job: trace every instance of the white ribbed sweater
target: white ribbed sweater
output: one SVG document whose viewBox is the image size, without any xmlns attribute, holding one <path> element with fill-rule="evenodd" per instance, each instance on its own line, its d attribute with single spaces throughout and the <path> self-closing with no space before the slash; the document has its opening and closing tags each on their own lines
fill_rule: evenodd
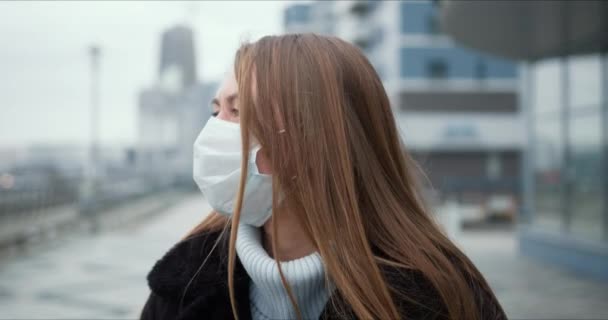
<svg viewBox="0 0 608 320">
<path fill-rule="evenodd" d="M 295 319 L 296 315 L 280 277 L 276 261 L 269 256 L 262 245 L 261 230 L 257 227 L 241 224 L 238 229 L 236 244 L 236 249 L 238 256 L 246 271 L 252 280 L 249 292 L 251 312 L 253 320 L 282 319 Z M 315 252 L 308 256 L 281 263 L 284 274 L 292 289 L 304 319 L 318 319 L 329 298 L 331 289 L 327 289 L 325 285 L 325 276 L 323 264 L 319 254 Z"/>
</svg>

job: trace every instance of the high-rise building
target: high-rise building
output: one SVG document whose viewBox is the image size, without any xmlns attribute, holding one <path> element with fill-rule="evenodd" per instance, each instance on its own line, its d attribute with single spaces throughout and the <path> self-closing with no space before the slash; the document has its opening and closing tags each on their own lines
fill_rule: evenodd
<svg viewBox="0 0 608 320">
<path fill-rule="evenodd" d="M 159 76 L 162 80 L 167 77 L 175 77 L 178 85 L 182 88 L 186 88 L 197 83 L 197 75 L 196 52 L 194 42 L 193 29 L 182 25 L 178 25 L 170 28 L 163 32 L 161 40 L 161 47 L 159 69 Z"/>
<path fill-rule="evenodd" d="M 162 33 L 162 40 L 160 62 L 160 77 L 156 83 L 140 92 L 139 99 L 139 140 L 135 160 L 140 171 L 150 173 L 158 180 L 176 182 L 186 185 L 193 185 L 192 176 L 193 144 L 197 136 L 211 114 L 210 102 L 217 87 L 217 83 L 199 83 L 196 77 L 196 69 L 193 34 L 192 30 L 184 26 L 175 26 Z"/>
<path fill-rule="evenodd" d="M 496 210 L 513 215 L 518 201 L 521 165 L 521 152 L 524 140 L 523 129 L 523 114 L 518 105 L 518 78 L 517 67 L 513 62 L 459 45 L 441 31 L 438 21 L 438 9 L 434 1 L 370 1 L 330 1 L 332 21 L 331 33 L 360 47 L 374 66 L 382 80 L 390 99 L 404 141 L 409 150 L 425 169 L 435 189 L 439 191 L 439 198 L 455 197 L 468 207 L 471 218 L 482 218 Z M 326 1 L 317 1 L 310 4 L 312 13 L 319 6 L 328 6 Z M 313 15 L 307 25 L 317 26 Z"/>
</svg>

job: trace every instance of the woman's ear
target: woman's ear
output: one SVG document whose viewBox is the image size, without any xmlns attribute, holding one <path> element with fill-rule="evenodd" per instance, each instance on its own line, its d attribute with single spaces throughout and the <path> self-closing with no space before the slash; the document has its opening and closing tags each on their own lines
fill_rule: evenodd
<svg viewBox="0 0 608 320">
<path fill-rule="evenodd" d="M 256 158 L 255 162 L 259 172 L 263 174 L 272 174 L 270 159 L 264 149 L 265 148 L 261 148 L 256 154 Z"/>
</svg>

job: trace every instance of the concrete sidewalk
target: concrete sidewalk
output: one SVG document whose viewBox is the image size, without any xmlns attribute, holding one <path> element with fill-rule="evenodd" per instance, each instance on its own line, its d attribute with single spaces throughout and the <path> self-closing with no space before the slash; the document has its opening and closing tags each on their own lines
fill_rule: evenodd
<svg viewBox="0 0 608 320">
<path fill-rule="evenodd" d="M 162 214 L 152 215 L 150 219 L 139 224 L 130 224 L 126 227 L 85 236 L 77 234 L 48 246 L 35 248 L 31 251 L 0 262 L 0 319 L 134 319 L 138 317 L 149 291 L 145 277 L 154 263 L 158 259 L 193 226 L 208 213 L 209 209 L 200 194 L 188 196 Z"/>
<path fill-rule="evenodd" d="M 492 230 L 492 231 L 464 231 L 456 242 L 473 261 L 489 282 L 510 319 L 608 319 L 608 283 L 599 282 L 593 279 L 584 278 L 568 271 L 518 254 L 515 232 L 511 231 Z"/>
<path fill-rule="evenodd" d="M 199 193 L 188 196 L 162 214 L 154 215 L 147 221 L 90 236 L 77 235 L 50 246 L 17 256 L 0 263 L 0 319 L 137 319 L 149 292 L 145 278 L 153 263 L 158 259 L 191 228 L 207 214 L 209 208 Z M 581 278 L 565 271 L 518 256 L 513 232 L 503 231 L 468 231 L 461 234 L 457 242 L 485 275 L 511 319 L 608 319 L 608 284 Z"/>
</svg>

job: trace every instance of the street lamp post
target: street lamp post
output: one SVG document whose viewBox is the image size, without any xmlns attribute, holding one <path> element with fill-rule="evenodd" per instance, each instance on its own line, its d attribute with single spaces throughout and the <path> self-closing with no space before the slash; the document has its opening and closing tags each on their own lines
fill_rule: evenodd
<svg viewBox="0 0 608 320">
<path fill-rule="evenodd" d="M 89 214 L 94 213 L 96 207 L 95 198 L 98 192 L 99 174 L 99 104 L 99 69 L 101 54 L 101 48 L 97 45 L 91 45 L 88 49 L 88 53 L 90 60 L 91 76 L 90 99 L 90 138 L 88 155 L 85 167 L 85 173 L 82 193 L 81 196 L 81 212 Z"/>
<path fill-rule="evenodd" d="M 91 113 L 90 126 L 91 130 L 90 137 L 91 140 L 90 145 L 90 161 L 92 177 L 97 178 L 99 173 L 98 171 L 99 159 L 99 81 L 99 62 L 101 54 L 101 50 L 99 46 L 93 44 L 89 49 L 91 64 Z"/>
</svg>

